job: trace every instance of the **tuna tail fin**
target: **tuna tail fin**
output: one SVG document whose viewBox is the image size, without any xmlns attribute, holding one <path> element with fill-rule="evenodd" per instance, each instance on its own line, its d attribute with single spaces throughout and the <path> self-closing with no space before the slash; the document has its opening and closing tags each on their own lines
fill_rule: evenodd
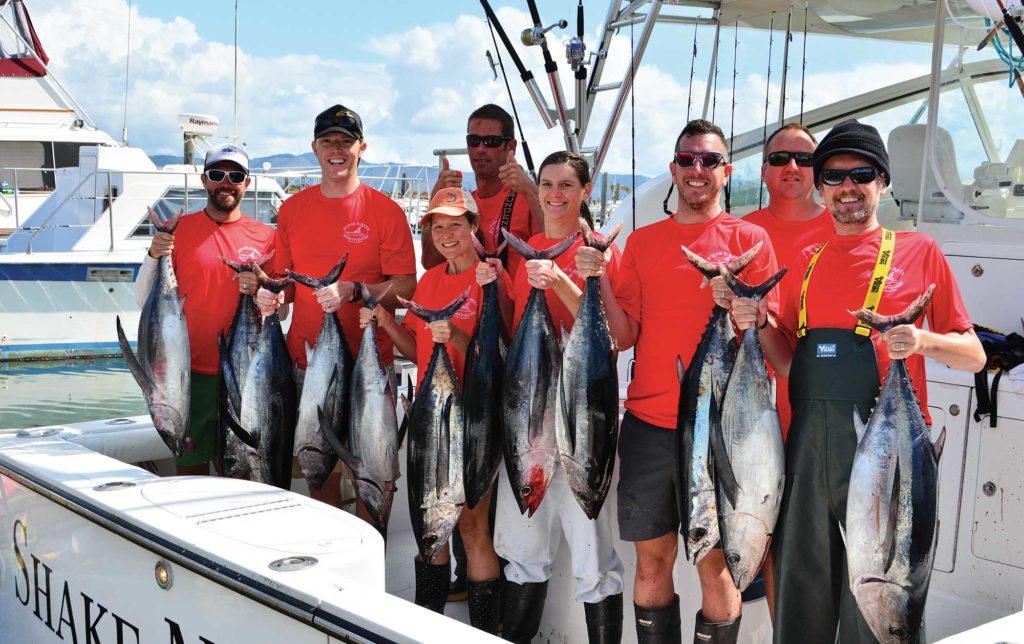
<svg viewBox="0 0 1024 644">
<path fill-rule="evenodd" d="M 295 281 L 316 290 L 328 286 L 337 282 L 346 265 L 349 255 L 347 250 L 339 262 L 324 276 L 320 278 L 316 278 L 295 272 L 291 270 L 286 271 L 289 277 Z"/>
<path fill-rule="evenodd" d="M 511 233 L 506 229 L 502 229 L 502 233 L 511 247 L 525 259 L 529 260 L 534 259 L 541 259 L 554 260 L 575 243 L 578 233 L 570 235 L 555 245 L 543 250 L 537 250 Z"/>
<path fill-rule="evenodd" d="M 292 284 L 294 280 L 289 277 L 275 280 L 271 278 L 261 269 L 259 265 L 254 262 L 250 262 L 250 268 L 258 278 L 262 286 L 273 293 L 279 293 Z"/>
<path fill-rule="evenodd" d="M 218 259 L 230 268 L 237 273 L 249 270 L 249 266 L 248 262 L 234 262 L 223 256 L 218 256 Z"/>
<path fill-rule="evenodd" d="M 741 279 L 734 273 L 730 272 L 727 267 L 723 266 L 720 269 L 722 275 L 730 289 L 738 296 L 759 300 L 763 299 L 782 278 L 789 269 L 784 267 L 759 285 L 749 285 Z"/>
<path fill-rule="evenodd" d="M 449 453 L 451 441 L 451 412 L 453 404 L 453 396 L 449 395 L 445 400 L 440 419 L 437 459 L 436 463 L 435 490 L 438 498 L 442 497 L 444 489 L 448 487 L 450 479 L 449 472 Z"/>
<path fill-rule="evenodd" d="M 897 314 L 885 316 L 864 308 L 857 311 L 850 311 L 851 314 L 865 324 L 883 333 L 897 326 L 905 324 L 913 324 L 924 311 L 930 302 L 936 289 L 934 282 L 903 311 Z"/>
<path fill-rule="evenodd" d="M 721 411 L 714 392 L 712 391 L 711 395 L 709 416 L 712 459 L 714 464 L 717 486 L 725 495 L 732 507 L 736 508 L 736 500 L 739 487 L 732 465 L 729 459 L 721 424 Z"/>
<path fill-rule="evenodd" d="M 933 448 L 935 456 L 937 462 L 940 460 L 946 438 L 946 430 L 944 426 L 939 435 L 933 443 Z"/>
<path fill-rule="evenodd" d="M 180 209 L 176 215 L 166 220 L 161 220 L 159 216 L 151 207 L 147 207 L 148 212 L 151 220 L 158 231 L 172 234 L 176 228 L 185 209 Z"/>
<path fill-rule="evenodd" d="M 885 531 L 885 536 L 882 545 L 882 551 L 886 553 L 886 558 L 884 566 L 884 570 L 888 572 L 894 560 L 896 553 L 896 542 L 895 535 L 898 511 L 899 507 L 900 486 L 900 462 L 899 457 L 897 454 L 893 471 L 893 478 L 887 518 L 888 522 Z"/>
<path fill-rule="evenodd" d="M 139 386 L 148 401 L 152 399 L 155 387 L 151 377 L 147 373 L 132 350 L 122 327 L 119 316 L 116 317 L 116 327 L 119 344 L 129 370 Z"/>
<path fill-rule="evenodd" d="M 474 248 L 478 256 L 481 261 L 492 258 L 500 258 L 501 255 L 508 243 L 507 240 L 502 242 L 493 253 L 487 251 L 476 235 L 472 235 L 471 240 Z"/>
<path fill-rule="evenodd" d="M 614 240 L 621 231 L 623 226 L 622 222 L 616 225 L 610 233 L 599 240 L 595 238 L 594 234 L 590 226 L 585 219 L 581 218 L 579 220 L 581 233 L 587 246 L 591 247 L 603 252 L 609 248 Z"/>
<path fill-rule="evenodd" d="M 719 264 L 711 262 L 690 250 L 685 246 L 681 244 L 681 248 L 688 261 L 708 280 L 720 274 Z M 758 254 L 764 242 L 758 242 L 743 254 L 724 265 L 730 271 L 735 274 L 739 274 Z"/>
<path fill-rule="evenodd" d="M 430 323 L 441 320 L 449 320 L 463 305 L 468 300 L 472 287 L 468 287 L 464 293 L 459 296 L 444 308 L 435 310 L 429 309 L 409 300 L 399 297 L 399 302 L 413 313 L 429 324 Z"/>
<path fill-rule="evenodd" d="M 853 425 L 855 430 L 858 446 L 863 439 L 866 431 L 867 425 L 861 420 L 861 416 L 855 407 L 852 413 L 853 417 Z"/>
<path fill-rule="evenodd" d="M 377 296 L 373 296 L 366 284 L 362 283 L 357 283 L 361 298 L 364 307 L 373 310 L 387 294 L 391 289 L 394 283 L 388 283 L 384 288 Z"/>
</svg>

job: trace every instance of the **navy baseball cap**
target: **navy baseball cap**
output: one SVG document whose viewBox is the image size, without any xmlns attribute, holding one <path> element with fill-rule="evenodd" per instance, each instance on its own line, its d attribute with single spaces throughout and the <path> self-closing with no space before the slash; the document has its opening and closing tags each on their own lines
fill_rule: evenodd
<svg viewBox="0 0 1024 644">
<path fill-rule="evenodd" d="M 336 132 L 348 135 L 357 140 L 363 140 L 363 129 L 361 119 L 358 114 L 342 105 L 337 104 L 320 113 L 316 118 L 314 128 L 314 139 L 319 138 L 327 134 Z"/>
</svg>

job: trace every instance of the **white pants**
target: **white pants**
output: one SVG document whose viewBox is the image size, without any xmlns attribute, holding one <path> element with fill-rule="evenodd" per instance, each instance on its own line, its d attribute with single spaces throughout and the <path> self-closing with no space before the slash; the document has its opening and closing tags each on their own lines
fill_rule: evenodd
<svg viewBox="0 0 1024 644">
<path fill-rule="evenodd" d="M 572 571 L 576 580 L 575 601 L 582 603 L 596 603 L 607 597 L 621 593 L 623 589 L 623 565 L 614 549 L 611 525 L 613 521 L 611 503 L 605 506 L 596 520 L 589 520 L 573 495 L 561 467 L 557 467 L 542 502 L 533 517 L 521 514 L 503 465 L 497 482 L 498 492 L 495 525 L 494 547 L 497 554 L 509 562 L 505 569 L 507 580 L 520 584 L 545 582 L 551 578 L 562 534 L 569 546 L 572 560 Z"/>
</svg>

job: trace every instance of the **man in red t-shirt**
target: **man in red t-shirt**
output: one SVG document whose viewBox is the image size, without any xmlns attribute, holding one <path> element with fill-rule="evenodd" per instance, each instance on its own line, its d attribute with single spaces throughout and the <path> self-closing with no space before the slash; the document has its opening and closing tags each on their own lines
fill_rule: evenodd
<svg viewBox="0 0 1024 644">
<path fill-rule="evenodd" d="M 543 229 L 543 214 L 540 208 L 537 185 L 515 159 L 516 141 L 514 137 L 514 121 L 507 111 L 497 105 L 487 104 L 475 110 L 468 118 L 466 141 L 470 163 L 478 187 L 471 193 L 479 209 L 479 229 L 483 235 L 485 248 L 492 253 L 502 242 L 500 228 L 504 227 L 524 241 Z M 442 188 L 463 186 L 461 172 L 449 169 L 447 157 L 442 157 L 442 170 L 431 192 L 432 195 Z M 429 235 L 422 235 L 422 266 L 428 269 L 444 260 L 433 246 Z M 510 275 L 514 275 L 522 258 L 510 248 L 502 261 Z"/>
<path fill-rule="evenodd" d="M 297 382 L 300 388 L 307 360 L 305 346 L 315 347 L 324 312 L 337 315 L 352 355 L 357 354 L 361 335 L 359 327 L 360 291 L 354 288 L 354 282 L 364 283 L 375 295 L 390 284 L 390 290 L 383 298 L 382 305 L 393 312 L 397 305 L 397 297 L 410 298 L 415 288 L 415 258 L 410 227 L 401 207 L 385 195 L 361 182 L 358 175 L 359 162 L 367 147 L 360 116 L 342 105 L 334 105 L 315 117 L 313 148 L 322 172 L 322 183 L 307 188 L 286 200 L 280 209 L 272 270 L 278 275 L 289 269 L 308 276 L 321 277 L 328 274 L 347 251 L 348 260 L 340 279 L 333 284 L 316 290 L 291 287 L 279 295 L 260 288 L 256 300 L 265 315 L 287 301 L 294 302 L 294 312 L 287 339 L 289 351 L 297 367 Z M 311 497 L 337 507 L 341 506 L 340 469 L 336 469 L 320 490 L 310 490 Z M 393 362 L 392 342 L 383 331 L 378 330 L 378 344 L 386 366 Z"/>
<path fill-rule="evenodd" d="M 771 240 L 779 266 L 793 267 L 802 250 L 811 245 L 820 245 L 833 236 L 832 219 L 825 207 L 816 201 L 811 162 L 817 141 L 807 128 L 797 123 L 789 123 L 771 134 L 765 143 L 762 176 L 769 195 L 768 206 L 744 216 L 744 220 L 764 228 Z M 781 429 L 785 438 L 788 431 L 791 414 L 788 397 L 788 379 L 777 377 L 777 404 Z M 783 278 L 782 285 L 801 281 L 802 275 L 791 269 Z"/>
<path fill-rule="evenodd" d="M 233 145 L 219 145 L 207 154 L 201 180 L 209 195 L 204 209 L 181 217 L 173 234 L 157 232 L 136 281 L 136 299 L 143 305 L 154 281 L 159 256 L 171 255 L 180 295 L 183 299 L 191 352 L 191 381 L 189 434 L 195 446 L 195 450 L 176 459 L 178 474 L 210 474 L 210 461 L 214 459 L 218 425 L 218 389 L 219 355 L 217 339 L 220 334 L 227 335 L 238 304 L 237 292 L 250 296 L 255 294 L 258 285 L 252 272 L 236 273 L 218 258 L 223 257 L 239 263 L 265 258 L 273 247 L 274 229 L 241 213 L 241 200 L 251 180 L 248 174 L 248 157 L 243 150 Z"/>
<path fill-rule="evenodd" d="M 680 641 L 679 597 L 674 592 L 672 573 L 678 547 L 680 519 L 675 480 L 677 424 L 680 389 L 676 363 L 677 356 L 689 364 L 711 316 L 717 294 L 728 290 L 718 276 L 712 282 L 712 288 L 702 288 L 703 276 L 685 258 L 681 245 L 715 263 L 731 261 L 762 241 L 763 248 L 744 272 L 744 281 L 759 285 L 777 270 L 770 242 L 764 230 L 723 212 L 718 198 L 733 167 L 726 160 L 727 147 L 721 128 L 703 119 L 689 122 L 678 137 L 669 169 L 678 194 L 676 211 L 669 218 L 633 231 L 627 242 L 615 287 L 615 299 L 605 302 L 610 326 L 616 330 L 625 320 L 636 348 L 635 374 L 630 384 L 619 438 L 620 476 L 618 491 L 618 519 L 621 538 L 636 543 L 637 569 L 634 597 L 637 635 L 640 641 Z M 702 607 L 696 618 L 695 638 L 733 643 L 738 633 L 741 603 L 720 547 L 713 549 L 696 564 L 702 590 Z M 767 297 L 769 308 L 778 306 L 774 290 Z"/>
<path fill-rule="evenodd" d="M 892 358 L 905 359 L 926 422 L 930 424 L 924 357 L 935 359 L 953 368 L 976 372 L 985 365 L 985 356 L 950 269 L 936 241 L 919 232 L 885 232 L 877 220 L 878 201 L 886 193 L 890 178 L 888 154 L 876 129 L 851 119 L 836 125 L 816 149 L 813 159 L 814 178 L 834 222 L 834 236 L 819 253 L 807 248 L 790 270 L 803 278 L 788 282 L 782 296 L 783 307 L 777 319 L 749 299 L 735 298 L 731 306 L 738 327 L 761 325 L 758 333 L 766 357 L 779 373 L 789 377 L 793 416 L 787 443 L 787 473 L 781 509 L 772 543 L 776 586 L 774 641 L 835 641 L 838 627 L 838 642 L 875 641 L 850 592 L 841 527 L 846 521 L 847 490 L 857 442 L 853 421 L 854 413 L 866 422 Z M 921 320 L 895 327 L 884 334 L 858 332 L 850 312 L 872 303 L 880 315 L 895 315 L 905 309 L 933 283 L 937 289 Z M 869 293 L 877 272 L 885 285 Z M 872 302 L 871 294 L 881 291 L 881 300 Z M 926 316 L 929 330 L 922 328 Z"/>
</svg>

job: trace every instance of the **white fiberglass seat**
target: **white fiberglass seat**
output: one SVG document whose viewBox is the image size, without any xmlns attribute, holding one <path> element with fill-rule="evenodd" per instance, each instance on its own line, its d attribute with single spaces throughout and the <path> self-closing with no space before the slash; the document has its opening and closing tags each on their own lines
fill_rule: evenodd
<svg viewBox="0 0 1024 644">
<path fill-rule="evenodd" d="M 890 189 L 893 197 L 900 202 L 900 219 L 916 219 L 918 211 L 923 207 L 922 219 L 926 221 L 960 221 L 964 215 L 947 200 L 934 176 L 930 166 L 926 175 L 926 187 L 923 205 L 919 202 L 921 195 L 921 169 L 927 160 L 925 150 L 925 138 L 926 124 L 912 124 L 895 127 L 890 133 L 888 139 L 888 149 L 892 174 Z M 948 131 L 940 127 L 936 131 L 935 151 L 939 174 L 948 188 L 956 191 L 955 195 L 970 205 L 974 204 L 976 194 L 971 186 L 964 186 L 957 168 L 954 144 Z"/>
</svg>

